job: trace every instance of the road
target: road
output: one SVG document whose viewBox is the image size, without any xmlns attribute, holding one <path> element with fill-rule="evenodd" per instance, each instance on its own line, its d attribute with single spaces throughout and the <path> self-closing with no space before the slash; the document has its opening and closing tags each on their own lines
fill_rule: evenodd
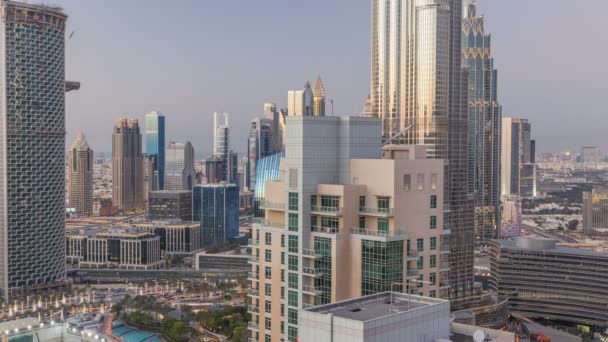
<svg viewBox="0 0 608 342">
<path fill-rule="evenodd" d="M 558 233 L 550 232 L 537 228 L 525 225 L 522 225 L 522 229 L 525 230 L 530 233 L 542 236 L 543 237 L 557 240 L 560 242 L 575 243 L 579 242 L 576 239 L 559 234 Z"/>
</svg>

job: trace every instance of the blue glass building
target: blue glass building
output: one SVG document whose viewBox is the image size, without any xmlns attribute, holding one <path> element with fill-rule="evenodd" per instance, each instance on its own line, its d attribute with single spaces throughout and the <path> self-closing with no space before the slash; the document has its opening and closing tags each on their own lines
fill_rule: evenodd
<svg viewBox="0 0 608 342">
<path fill-rule="evenodd" d="M 164 190 L 165 156 L 165 116 L 158 112 L 154 111 L 145 115 L 146 150 L 147 155 L 154 158 L 154 181 L 153 190 Z"/>
<path fill-rule="evenodd" d="M 254 217 L 264 217 L 264 210 L 260 208 L 260 204 L 265 198 L 265 183 L 268 181 L 278 181 L 280 176 L 280 160 L 286 155 L 283 151 L 258 160 L 256 167 L 254 191 Z"/>
<path fill-rule="evenodd" d="M 201 231 L 201 246 L 206 247 L 224 243 L 234 239 L 239 236 L 239 190 L 237 185 L 231 184 L 207 184 L 193 187 L 193 221 L 200 221 Z"/>
</svg>

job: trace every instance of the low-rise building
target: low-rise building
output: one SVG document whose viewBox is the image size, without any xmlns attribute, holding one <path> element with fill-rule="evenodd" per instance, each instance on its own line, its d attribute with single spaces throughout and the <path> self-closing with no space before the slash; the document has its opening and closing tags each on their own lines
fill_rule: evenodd
<svg viewBox="0 0 608 342">
<path fill-rule="evenodd" d="M 160 237 L 160 247 L 162 252 L 166 255 L 186 254 L 186 255 L 195 253 L 201 248 L 200 241 L 200 223 L 190 221 L 168 220 L 166 221 L 150 221 L 135 223 L 132 226 L 141 230 L 148 231 Z"/>
<path fill-rule="evenodd" d="M 608 188 L 595 188 L 588 192 L 583 192 L 583 232 L 586 234 L 591 234 L 595 229 L 604 230 L 608 229 Z"/>
<path fill-rule="evenodd" d="M 192 191 L 186 190 L 177 190 L 175 191 L 165 190 L 153 191 L 149 193 L 149 202 L 148 217 L 152 220 L 167 220 L 176 219 L 186 221 L 192 221 Z"/>
<path fill-rule="evenodd" d="M 236 272 L 245 273 L 250 271 L 251 267 L 249 263 L 250 256 L 245 253 L 240 254 L 230 253 L 209 254 L 206 252 L 201 252 L 196 254 L 195 259 L 195 267 L 197 271 L 208 272 Z"/>
</svg>

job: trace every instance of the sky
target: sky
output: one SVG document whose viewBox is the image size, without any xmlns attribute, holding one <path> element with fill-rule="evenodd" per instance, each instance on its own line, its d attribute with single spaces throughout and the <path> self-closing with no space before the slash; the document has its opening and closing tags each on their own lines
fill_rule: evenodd
<svg viewBox="0 0 608 342">
<path fill-rule="evenodd" d="M 73 36 L 66 43 L 66 79 L 81 81 L 81 90 L 67 94 L 67 144 L 71 144 L 78 131 L 82 129 L 94 151 L 110 153 L 112 128 L 115 120 L 121 117 L 135 117 L 141 120 L 146 113 L 157 109 L 167 116 L 167 141 L 192 141 L 199 159 L 212 152 L 212 114 L 216 111 L 230 112 L 232 146 L 239 153 L 244 153 L 248 127 L 251 119 L 262 114 L 264 102 L 270 101 L 285 108 L 288 89 L 301 89 L 307 79 L 313 82 L 318 72 L 322 76 L 328 97 L 333 98 L 335 115 L 348 115 L 360 112 L 369 93 L 370 27 L 370 0 L 313 0 L 301 1 L 279 0 L 53 0 L 69 14 L 67 34 Z M 499 73 L 499 96 L 504 116 L 529 117 L 538 151 L 554 151 L 594 144 L 608 152 L 608 112 L 605 100 L 608 96 L 608 47 L 606 43 L 608 0 L 479 0 L 479 13 L 486 17 L 486 30 L 492 34 L 493 53 Z"/>
</svg>

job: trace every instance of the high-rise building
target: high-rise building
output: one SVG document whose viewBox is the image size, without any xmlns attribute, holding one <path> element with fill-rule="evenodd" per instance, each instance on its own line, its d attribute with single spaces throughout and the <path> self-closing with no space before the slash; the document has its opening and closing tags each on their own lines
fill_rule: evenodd
<svg viewBox="0 0 608 342">
<path fill-rule="evenodd" d="M 594 229 L 608 229 L 608 188 L 594 188 L 590 191 L 582 192 L 583 212 L 582 221 L 583 233 L 587 235 L 592 234 Z"/>
<path fill-rule="evenodd" d="M 65 31 L 67 16 L 61 8 L 45 5 L 37 5 L 12 1 L 0 1 L 2 39 L 0 41 L 0 59 L 2 67 L 0 80 L 0 170 L 0 294 L 6 302 L 14 294 L 31 289 L 62 284 L 65 278 L 65 93 Z"/>
<path fill-rule="evenodd" d="M 235 151 L 230 150 L 226 159 L 226 174 L 225 181 L 230 184 L 238 185 L 238 155 Z"/>
<path fill-rule="evenodd" d="M 307 81 L 304 86 L 304 89 L 298 90 L 292 90 L 288 91 L 288 116 L 313 116 L 314 107 L 313 92 L 309 82 Z"/>
<path fill-rule="evenodd" d="M 257 161 L 260 159 L 273 154 L 274 153 L 273 142 L 273 137 L 272 120 L 264 118 L 257 118 L 252 120 L 249 132 L 248 145 L 248 165 L 246 178 L 247 182 L 246 186 L 250 189 L 254 189 L 256 176 L 255 176 Z"/>
<path fill-rule="evenodd" d="M 533 163 L 531 143 L 531 126 L 527 119 L 507 117 L 502 119 L 502 130 L 501 139 L 502 143 L 501 152 L 501 196 L 517 195 L 523 197 L 531 197 L 536 196 L 536 165 Z"/>
<path fill-rule="evenodd" d="M 468 164 L 469 192 L 474 194 L 476 244 L 487 244 L 491 238 L 499 237 L 500 215 L 500 130 L 502 113 L 497 94 L 497 71 L 494 67 L 494 61 L 491 54 L 491 36 L 485 33 L 484 26 L 484 17 L 477 14 L 477 4 L 468 4 L 463 21 L 463 47 L 462 51 L 463 63 L 468 66 L 468 119 L 469 139 Z"/>
<path fill-rule="evenodd" d="M 264 118 L 272 120 L 273 141 L 273 145 L 274 153 L 280 153 L 283 149 L 283 143 L 282 139 L 283 135 L 282 131 L 283 127 L 282 112 L 277 109 L 276 104 L 268 102 L 264 104 Z"/>
<path fill-rule="evenodd" d="M 220 244 L 231 241 L 239 235 L 239 191 L 237 186 L 233 184 L 208 184 L 193 187 L 193 221 L 200 222 L 201 230 L 201 246 L 206 247 Z"/>
<path fill-rule="evenodd" d="M 149 192 L 149 204 L 148 217 L 152 220 L 171 220 L 178 219 L 184 221 L 192 221 L 192 191 L 186 190 L 168 191 L 167 189 Z"/>
<path fill-rule="evenodd" d="M 205 172 L 208 185 L 209 184 L 215 184 L 226 181 L 225 177 L 227 168 L 226 161 L 225 159 L 216 156 L 212 156 L 205 161 Z"/>
<path fill-rule="evenodd" d="M 69 155 L 68 171 L 69 207 L 74 208 L 78 214 L 89 215 L 93 215 L 93 151 L 89 146 L 83 133 L 79 132 L 68 153 Z"/>
<path fill-rule="evenodd" d="M 227 158 L 230 148 L 229 140 L 230 141 L 229 135 L 230 131 L 229 126 L 229 113 L 220 113 L 216 112 L 214 115 L 214 139 L 213 152 L 215 156 L 225 159 Z"/>
<path fill-rule="evenodd" d="M 112 192 L 113 204 L 118 207 L 120 211 L 128 211 L 144 208 L 144 167 L 142 151 L 142 138 L 139 126 L 138 119 L 133 119 L 121 118 L 116 121 L 112 139 Z"/>
<path fill-rule="evenodd" d="M 325 93 L 325 89 L 321 79 L 320 75 L 317 76 L 313 90 L 313 116 L 325 116 L 325 108 L 326 102 Z"/>
<path fill-rule="evenodd" d="M 165 150 L 165 116 L 156 111 L 145 114 L 146 151 L 147 156 L 154 159 L 154 166 L 153 190 L 162 190 L 164 186 Z"/>
<path fill-rule="evenodd" d="M 446 228 L 451 230 L 450 285 L 452 308 L 457 309 L 462 302 L 457 300 L 471 297 L 474 287 L 474 249 L 475 235 L 473 222 L 474 212 L 472 197 L 468 190 L 467 156 L 468 142 L 467 78 L 461 64 L 462 14 L 462 0 L 372 0 L 371 82 L 369 115 L 382 119 L 384 140 L 394 143 L 426 145 L 428 157 L 446 161 L 445 186 Z"/>
<path fill-rule="evenodd" d="M 191 190 L 195 183 L 196 172 L 194 166 L 194 150 L 192 145 L 189 141 L 185 143 L 170 142 L 166 150 L 165 181 L 165 185 L 164 189 L 172 191 L 181 190 Z"/>
<path fill-rule="evenodd" d="M 265 197 L 265 186 L 266 182 L 279 180 L 280 174 L 280 161 L 285 155 L 284 151 L 266 157 L 259 160 L 256 166 L 256 178 L 254 190 L 253 207 L 253 217 L 264 217 L 264 211 L 260 206 L 264 201 Z"/>
<path fill-rule="evenodd" d="M 382 155 L 381 124 L 379 119 L 355 117 L 320 117 L 288 116 L 287 121 L 286 155 L 280 162 L 280 180 L 265 183 L 265 198 L 261 205 L 265 212 L 265 218 L 254 221 L 251 244 L 252 252 L 251 326 L 253 341 L 276 340 L 296 341 L 299 336 L 297 310 L 391 290 L 447 299 L 449 286 L 449 231 L 444 229 L 443 218 L 444 161 L 426 158 L 425 146 L 386 145 Z M 276 310 L 283 305 L 286 310 Z"/>
</svg>

